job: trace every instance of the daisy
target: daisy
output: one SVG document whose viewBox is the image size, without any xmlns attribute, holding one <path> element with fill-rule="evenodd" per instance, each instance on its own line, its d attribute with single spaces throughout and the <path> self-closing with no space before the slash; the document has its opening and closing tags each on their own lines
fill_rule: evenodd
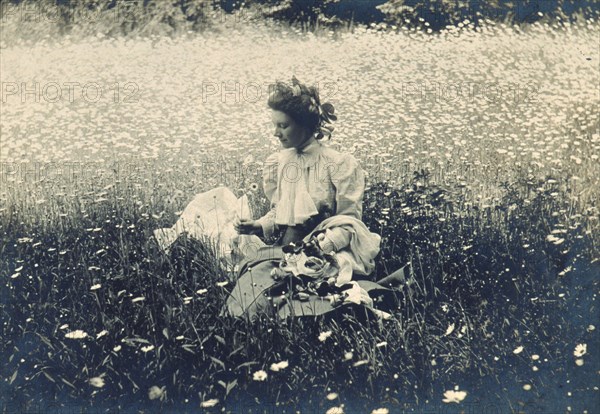
<svg viewBox="0 0 600 414">
<path fill-rule="evenodd" d="M 217 399 L 210 399 L 208 400 L 202 401 L 200 405 L 201 407 L 206 408 L 213 407 L 219 403 L 219 400 Z"/>
<path fill-rule="evenodd" d="M 105 384 L 103 378 L 99 377 L 94 377 L 89 379 L 89 384 L 97 388 L 102 388 Z"/>
<path fill-rule="evenodd" d="M 71 339 L 82 339 L 87 337 L 88 336 L 87 333 L 81 330 L 74 330 L 76 331 L 67 332 L 69 333 L 65 334 L 65 337 Z"/>
<path fill-rule="evenodd" d="M 323 342 L 328 338 L 331 336 L 332 332 L 331 331 L 327 331 L 319 334 L 319 338 L 318 336 L 319 341 Z"/>
<path fill-rule="evenodd" d="M 284 369 L 288 367 L 288 361 L 282 361 L 280 362 L 271 364 L 270 369 L 275 372 L 277 372 Z"/>
<path fill-rule="evenodd" d="M 265 381 L 268 375 L 264 370 L 260 370 L 253 373 L 253 380 L 258 381 Z"/>
<path fill-rule="evenodd" d="M 586 354 L 587 352 L 587 344 L 578 344 L 575 348 L 574 352 L 573 353 L 575 357 L 580 357 Z"/>
<path fill-rule="evenodd" d="M 463 400 L 464 400 L 467 394 L 465 391 L 461 391 L 447 390 L 449 391 L 445 391 L 444 396 L 443 402 L 448 403 L 459 403 Z"/>
</svg>

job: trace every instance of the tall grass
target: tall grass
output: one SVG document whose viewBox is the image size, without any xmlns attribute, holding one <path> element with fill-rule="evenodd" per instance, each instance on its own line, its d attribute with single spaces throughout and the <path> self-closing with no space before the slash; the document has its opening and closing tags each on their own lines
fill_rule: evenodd
<svg viewBox="0 0 600 414">
<path fill-rule="evenodd" d="M 218 398 L 220 407 L 276 405 L 277 409 L 323 410 L 343 404 L 347 412 L 366 412 L 382 406 L 398 411 L 408 403 L 421 410 L 442 405 L 443 392 L 457 387 L 468 392 L 465 403 L 493 403 L 516 412 L 530 400 L 590 411 L 598 392 L 592 389 L 598 369 L 597 295 L 599 267 L 598 180 L 599 118 L 591 79 L 597 72 L 584 58 L 598 59 L 596 51 L 571 49 L 597 35 L 597 27 L 590 22 L 568 28 L 534 25 L 526 35 L 505 27 L 451 31 L 429 39 L 414 32 L 385 34 L 363 28 L 333 41 L 288 30 L 280 45 L 291 47 L 303 38 L 318 54 L 297 58 L 318 75 L 332 50 L 351 46 L 356 53 L 336 110 L 345 117 L 333 142 L 354 153 L 369 174 L 369 188 L 365 196 L 364 222 L 383 239 L 375 277 L 379 278 L 410 261 L 414 272 L 397 292 L 401 305 L 388 322 L 368 319 L 361 313 L 283 322 L 264 319 L 252 324 L 220 315 L 231 286 L 210 243 L 180 237 L 168 255 L 161 252 L 151 236 L 154 229 L 171 225 L 194 194 L 221 184 L 248 193 L 257 215 L 268 207 L 260 189 L 250 190 L 261 178 L 259 163 L 275 146 L 265 142 L 264 110 L 215 100 L 190 110 L 189 89 L 198 91 L 197 60 L 173 67 L 166 58 L 149 59 L 149 47 L 162 57 L 200 54 L 202 41 L 224 44 L 219 33 L 203 38 L 124 43 L 117 40 L 95 40 L 96 50 L 110 51 L 109 67 L 117 73 L 126 51 L 140 59 L 126 69 L 141 86 L 140 105 L 125 107 L 111 103 L 3 102 L 2 187 L 0 213 L 0 273 L 4 278 L 1 309 L 2 397 L 8 408 L 74 404 L 96 408 L 197 410 L 199 403 Z M 515 73 L 533 81 L 552 80 L 526 105 L 463 99 L 450 104 L 415 98 L 407 99 L 388 85 L 413 74 L 428 54 L 442 56 L 429 64 L 433 79 L 450 82 L 457 75 L 474 80 L 491 59 L 503 69 L 485 71 L 485 81 L 499 82 Z M 48 54 L 55 46 L 3 48 L 2 81 L 45 79 L 48 68 L 58 67 L 69 75 L 60 80 L 80 80 L 97 66 L 85 43 L 61 39 L 67 59 L 60 65 Z M 203 63 L 208 74 L 268 71 L 274 77 L 294 69 L 295 61 L 280 67 L 269 66 L 261 57 L 272 59 L 269 30 L 239 28 L 237 54 L 252 42 L 258 49 L 256 63 Z M 403 45 L 403 66 L 385 58 L 398 52 L 383 54 L 391 40 Z M 537 57 L 537 66 L 520 72 L 510 56 Z M 18 65 L 25 50 L 42 64 L 27 71 Z M 458 59 L 455 54 L 471 48 L 488 55 L 475 54 L 476 64 Z M 49 174 L 50 161 L 61 162 L 62 174 Z M 586 343 L 587 355 L 574 357 L 574 348 Z M 270 364 L 288 360 L 288 367 L 274 372 Z M 66 168 L 77 161 L 90 163 L 88 169 Z M 66 336 L 80 329 L 88 335 L 80 340 Z M 260 369 L 269 375 L 263 382 L 253 378 Z M 47 173 L 31 170 L 37 161 Z M 152 82 L 154 75 L 165 72 L 160 82 Z M 556 53 L 543 48 L 552 40 Z M 230 170 L 213 170 L 217 163 Z M 274 57 L 283 63 L 286 52 Z M 578 397 L 569 401 L 566 391 Z"/>
<path fill-rule="evenodd" d="M 3 354 L 9 357 L 1 375 L 9 379 L 4 395 L 25 405 L 59 398 L 62 402 L 85 401 L 98 407 L 146 393 L 154 385 L 168 390 L 163 403 L 180 404 L 187 400 L 191 406 L 212 398 L 231 403 L 257 398 L 263 402 L 317 407 L 332 389 L 343 396 L 342 401 L 368 408 L 378 402 L 393 407 L 395 399 L 427 398 L 435 384 L 452 382 L 452 378 L 483 375 L 500 377 L 507 370 L 519 374 L 528 360 L 511 354 L 519 345 L 550 358 L 549 366 L 555 370 L 573 358 L 563 347 L 576 345 L 568 338 L 587 337 L 588 347 L 598 338 L 580 330 L 595 321 L 588 308 L 571 303 L 572 298 L 590 296 L 583 289 L 597 283 L 598 264 L 589 265 L 597 250 L 581 219 L 552 214 L 565 208 L 565 196 L 542 192 L 527 201 L 517 198 L 485 210 L 458 208 L 445 190 L 433 186 L 412 184 L 399 188 L 379 182 L 366 194 L 365 222 L 384 237 L 377 275 L 381 276 L 410 260 L 415 272 L 398 291 L 401 306 L 390 321 L 353 322 L 353 317 L 279 322 L 266 319 L 252 324 L 220 315 L 230 285 L 216 285 L 228 280 L 208 243 L 181 237 L 167 256 L 161 253 L 150 234 L 165 222 L 146 213 L 131 199 L 125 198 L 127 187 L 115 186 L 105 200 L 89 207 L 78 218 L 72 210 L 67 216 L 39 227 L 23 221 L 32 211 L 14 211 L 10 222 L 3 216 L 2 272 L 8 280 L 3 299 Z M 252 380 L 252 374 L 261 368 L 269 373 L 266 385 Z M 80 328 L 89 335 L 83 340 L 65 339 L 65 334 Z M 289 368 L 280 372 L 269 372 L 270 364 L 288 360 Z M 570 306 L 583 319 L 574 325 L 565 312 Z M 105 385 L 97 390 L 87 381 L 102 375 Z M 325 330 L 333 335 L 321 343 L 317 338 Z M 35 217 L 42 217 L 44 210 L 37 204 Z M 506 364 L 494 362 L 500 356 Z"/>
</svg>

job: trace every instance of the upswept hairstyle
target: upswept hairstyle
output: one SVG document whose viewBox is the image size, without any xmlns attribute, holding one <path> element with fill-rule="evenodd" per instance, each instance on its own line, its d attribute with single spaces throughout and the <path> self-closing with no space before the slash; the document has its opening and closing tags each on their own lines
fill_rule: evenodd
<svg viewBox="0 0 600 414">
<path fill-rule="evenodd" d="M 270 92 L 267 104 L 271 109 L 280 111 L 285 113 L 292 118 L 295 122 L 308 128 L 312 134 L 316 134 L 316 139 L 321 139 L 326 136 L 330 139 L 334 128 L 330 123 L 338 119 L 334 112 L 334 106 L 328 102 L 321 104 L 317 88 L 313 86 L 307 86 L 303 84 L 293 75 L 291 83 L 278 81 L 270 87 Z"/>
</svg>

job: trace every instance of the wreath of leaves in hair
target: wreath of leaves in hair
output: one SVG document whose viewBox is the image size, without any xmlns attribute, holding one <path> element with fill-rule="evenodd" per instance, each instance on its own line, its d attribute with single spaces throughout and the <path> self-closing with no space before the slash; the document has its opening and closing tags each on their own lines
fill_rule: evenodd
<svg viewBox="0 0 600 414">
<path fill-rule="evenodd" d="M 334 106 L 329 102 L 321 104 L 317 88 L 313 86 L 307 86 L 303 84 L 294 76 L 292 76 L 291 86 L 283 83 L 278 82 L 278 84 L 283 84 L 286 88 L 290 89 L 294 97 L 300 96 L 303 94 L 310 97 L 310 104 L 308 108 L 309 112 L 319 115 L 319 122 L 317 126 L 317 133 L 316 138 L 321 139 L 327 136 L 330 140 L 334 128 L 331 122 L 337 120 L 337 116 L 334 114 L 335 110 Z"/>
</svg>

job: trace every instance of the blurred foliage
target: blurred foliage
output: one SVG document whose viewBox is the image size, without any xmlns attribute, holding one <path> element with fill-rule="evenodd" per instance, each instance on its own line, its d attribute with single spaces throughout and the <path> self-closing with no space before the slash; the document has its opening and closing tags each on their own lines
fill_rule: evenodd
<svg viewBox="0 0 600 414">
<path fill-rule="evenodd" d="M 355 23 L 380 25 L 385 22 L 395 26 L 417 27 L 425 30 L 438 31 L 448 26 L 461 25 L 467 20 L 478 26 L 482 20 L 505 21 L 513 23 L 533 23 L 545 17 L 568 19 L 597 17 L 600 10 L 598 3 L 592 0 L 577 1 L 569 0 L 502 0 L 474 1 L 436 0 L 397 0 L 368 2 L 357 0 L 174 0 L 113 0 L 106 2 L 91 0 L 49 0 L 31 1 L 11 0 L 2 2 L 0 17 L 3 25 L 15 18 L 52 26 L 60 33 L 81 32 L 92 34 L 99 32 L 112 36 L 123 34 L 155 34 L 171 35 L 191 30 L 220 29 L 226 21 L 273 19 L 299 25 L 310 30 L 319 27 L 336 28 L 349 28 Z"/>
<path fill-rule="evenodd" d="M 541 20 L 544 16 L 566 20 L 580 13 L 587 18 L 598 15 L 599 10 L 597 2 L 591 1 L 547 0 L 515 0 L 462 1 L 448 0 L 392 0 L 376 7 L 386 15 L 386 20 L 392 24 L 417 26 L 435 31 L 451 26 L 462 24 L 466 19 L 478 26 L 482 20 L 487 19 L 493 21 L 507 21 L 513 23 L 531 23 Z"/>
</svg>

